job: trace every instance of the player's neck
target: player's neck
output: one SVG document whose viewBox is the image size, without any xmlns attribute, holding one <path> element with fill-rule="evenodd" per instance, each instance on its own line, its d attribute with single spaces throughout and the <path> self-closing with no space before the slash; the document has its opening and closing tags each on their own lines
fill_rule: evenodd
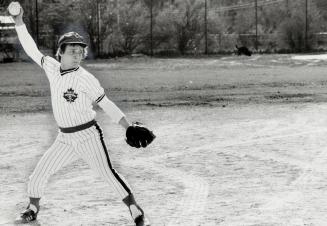
<svg viewBox="0 0 327 226">
<path fill-rule="evenodd" d="M 62 71 L 66 71 L 78 68 L 80 66 L 76 65 L 78 66 L 66 65 L 61 64 L 60 69 Z"/>
<path fill-rule="evenodd" d="M 65 70 L 64 71 L 77 68 L 80 66 L 76 64 L 66 64 L 63 62 L 62 61 L 60 66 L 61 70 Z"/>
</svg>

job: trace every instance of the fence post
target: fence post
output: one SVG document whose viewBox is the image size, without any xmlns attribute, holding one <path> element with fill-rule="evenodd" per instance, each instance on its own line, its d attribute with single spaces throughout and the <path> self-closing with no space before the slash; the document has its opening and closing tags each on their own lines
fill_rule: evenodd
<svg viewBox="0 0 327 226">
<path fill-rule="evenodd" d="M 207 0 L 205 0 L 205 19 L 204 17 L 205 21 L 204 19 L 205 23 L 205 54 L 208 54 L 208 36 L 207 21 Z"/>
<path fill-rule="evenodd" d="M 305 0 L 305 51 L 309 50 L 308 49 L 308 0 Z"/>
<path fill-rule="evenodd" d="M 258 7 L 257 0 L 255 0 L 255 33 L 256 31 L 255 38 L 255 48 L 257 52 L 258 50 L 258 14 L 257 10 L 258 12 Z"/>
<path fill-rule="evenodd" d="M 97 7 L 96 9 L 97 13 L 96 11 L 97 15 L 97 57 L 101 56 L 100 55 L 100 13 L 99 0 L 97 0 L 96 3 L 97 4 L 96 7 Z"/>
<path fill-rule="evenodd" d="M 153 2 L 154 1 L 150 0 L 150 54 L 152 58 L 153 55 Z"/>
<path fill-rule="evenodd" d="M 35 0 L 35 5 L 36 21 L 36 42 L 38 46 L 39 43 L 39 24 L 38 9 L 38 0 Z"/>
</svg>

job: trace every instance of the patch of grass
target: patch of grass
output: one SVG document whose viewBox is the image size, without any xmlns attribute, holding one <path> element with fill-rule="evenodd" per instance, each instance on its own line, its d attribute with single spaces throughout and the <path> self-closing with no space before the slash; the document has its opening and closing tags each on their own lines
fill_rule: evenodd
<svg viewBox="0 0 327 226">
<path fill-rule="evenodd" d="M 237 104 L 255 103 L 299 101 L 325 101 L 319 95 L 325 92 L 327 87 L 326 66 L 311 67 L 310 62 L 298 64 L 291 59 L 291 55 L 257 55 L 253 58 L 240 58 L 235 56 L 227 57 L 161 59 L 157 58 L 88 61 L 84 63 L 85 68 L 96 76 L 106 91 L 107 96 L 125 110 L 147 106 L 156 107 L 195 106 L 219 106 L 233 103 Z M 13 63 L 0 65 L 0 113 L 6 112 L 47 111 L 51 110 L 49 83 L 45 74 L 38 66 L 32 63 Z"/>
</svg>

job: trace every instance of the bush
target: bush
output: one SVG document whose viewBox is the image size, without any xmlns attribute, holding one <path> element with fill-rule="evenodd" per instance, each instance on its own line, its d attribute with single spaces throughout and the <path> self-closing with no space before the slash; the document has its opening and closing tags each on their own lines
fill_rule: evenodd
<svg viewBox="0 0 327 226">
<path fill-rule="evenodd" d="M 310 4 L 310 11 L 308 21 L 308 46 L 306 46 L 305 39 L 305 14 L 304 7 L 303 3 L 294 2 L 291 6 L 290 10 L 288 14 L 277 28 L 278 36 L 278 46 L 283 49 L 289 49 L 296 52 L 311 49 L 311 47 L 315 45 L 315 39 L 312 35 L 323 28 L 323 18 L 320 12 L 317 8 L 315 4 Z M 308 47 L 308 49 L 305 48 Z"/>
<path fill-rule="evenodd" d="M 299 17 L 295 16 L 297 17 L 291 17 L 287 19 L 282 22 L 279 28 L 279 32 L 280 34 L 278 39 L 279 45 L 282 49 L 288 48 L 294 51 L 298 52 L 304 49 L 304 43 L 305 45 L 304 36 L 304 32 L 303 32 L 305 28 L 303 18 Z"/>
<path fill-rule="evenodd" d="M 202 29 L 204 13 L 203 1 L 199 0 L 178 0 L 173 4 L 166 7 L 160 12 L 156 19 L 156 26 L 158 26 L 157 30 L 161 30 L 163 34 L 167 34 L 170 36 L 164 36 L 167 41 L 169 38 L 168 46 L 176 48 L 182 55 L 188 51 L 193 51 L 196 44 L 199 43 L 199 39 L 204 37 L 200 34 L 204 32 Z M 174 46 L 169 46 L 171 44 Z"/>
<path fill-rule="evenodd" d="M 139 2 L 133 5 L 121 4 L 119 9 L 120 19 L 119 23 L 114 26 L 111 33 L 107 37 L 104 41 L 104 45 L 106 50 L 113 53 L 117 52 L 121 53 L 130 54 L 134 52 L 138 46 L 140 46 L 143 42 L 145 35 L 144 35 L 148 29 L 147 23 L 150 23 L 146 19 L 144 15 L 147 13 L 142 3 Z"/>
</svg>

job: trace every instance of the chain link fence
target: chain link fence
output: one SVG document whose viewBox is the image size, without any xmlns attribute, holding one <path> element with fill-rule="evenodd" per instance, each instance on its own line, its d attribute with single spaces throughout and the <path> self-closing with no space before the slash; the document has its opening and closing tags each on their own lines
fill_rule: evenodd
<svg viewBox="0 0 327 226">
<path fill-rule="evenodd" d="M 24 19 L 30 32 L 40 47 L 49 49 L 54 53 L 56 49 L 56 42 L 59 36 L 65 32 L 74 30 L 85 36 L 89 44 L 90 51 L 90 57 L 108 57 L 139 53 L 168 56 L 231 53 L 235 51 L 235 46 L 246 46 L 254 52 L 264 53 L 287 52 L 326 51 L 327 45 L 327 31 L 325 25 L 327 21 L 327 2 L 323 0 L 204 0 L 75 0 L 68 1 L 59 0 L 21 0 L 25 15 Z M 4 9 L 9 1 L 1 0 L 1 5 Z"/>
</svg>

